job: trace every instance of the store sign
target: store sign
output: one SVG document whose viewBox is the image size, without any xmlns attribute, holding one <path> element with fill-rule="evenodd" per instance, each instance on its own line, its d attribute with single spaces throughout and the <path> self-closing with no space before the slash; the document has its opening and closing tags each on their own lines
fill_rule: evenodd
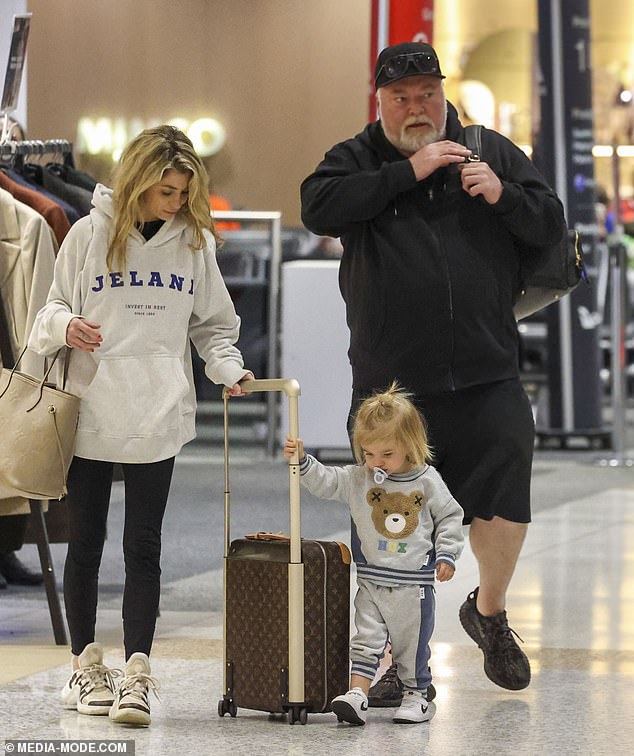
<svg viewBox="0 0 634 756">
<path fill-rule="evenodd" d="M 178 117 L 163 121 L 157 120 L 145 121 L 141 119 L 129 119 L 91 118 L 85 117 L 78 121 L 76 147 L 78 153 L 95 155 L 104 154 L 110 155 L 114 161 L 118 160 L 123 149 L 138 133 L 145 129 L 167 123 L 181 129 L 191 140 L 197 153 L 202 157 L 213 155 L 221 149 L 226 139 L 226 131 L 220 122 L 213 118 L 201 118 L 191 121 Z"/>
</svg>

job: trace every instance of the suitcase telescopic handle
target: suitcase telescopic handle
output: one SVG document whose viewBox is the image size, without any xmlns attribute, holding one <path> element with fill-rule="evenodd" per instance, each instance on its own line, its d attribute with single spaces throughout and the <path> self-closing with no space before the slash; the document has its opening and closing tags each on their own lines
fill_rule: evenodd
<svg viewBox="0 0 634 756">
<path fill-rule="evenodd" d="M 241 386 L 245 392 L 259 392 L 282 391 L 289 397 L 299 397 L 301 392 L 299 383 L 296 379 L 284 378 L 278 379 L 254 379 L 242 382 Z"/>
<path fill-rule="evenodd" d="M 288 703 L 305 703 L 304 656 L 304 567 L 301 557 L 300 490 L 299 456 L 297 450 L 289 462 L 290 504 L 290 556 L 288 570 Z M 300 384 L 294 379 L 255 379 L 241 383 L 244 392 L 257 392 L 281 391 L 286 394 L 289 404 L 289 434 L 296 439 L 299 433 L 298 412 L 298 398 L 300 394 Z M 230 543 L 230 504 L 228 446 L 228 390 L 223 391 L 224 407 L 225 498 L 225 539 L 224 584 L 225 608 L 227 596 L 227 566 Z M 224 631 L 224 690 L 227 695 L 226 616 L 225 610 Z"/>
<path fill-rule="evenodd" d="M 298 398 L 301 392 L 300 385 L 297 380 L 288 378 L 278 379 L 256 379 L 245 381 L 241 384 L 244 391 L 249 393 L 279 391 L 285 393 L 289 403 L 289 433 L 293 438 L 297 438 L 299 434 L 298 405 Z M 289 462 L 290 518 L 290 563 L 301 563 L 301 534 L 299 456 L 297 450 Z M 230 396 L 227 389 L 223 390 L 224 410 L 224 466 L 225 478 L 224 495 L 225 559 L 228 555 L 230 544 L 230 493 L 229 478 L 228 403 Z"/>
</svg>

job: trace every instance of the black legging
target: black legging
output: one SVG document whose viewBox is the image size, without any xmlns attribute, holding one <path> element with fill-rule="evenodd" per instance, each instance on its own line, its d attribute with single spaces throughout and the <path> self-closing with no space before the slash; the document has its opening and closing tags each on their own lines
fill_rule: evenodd
<svg viewBox="0 0 634 756">
<path fill-rule="evenodd" d="M 160 594 L 161 526 L 167 502 L 174 462 L 174 457 L 154 463 L 142 464 L 122 464 L 125 487 L 125 519 L 123 539 L 125 574 L 122 615 L 126 660 L 135 652 L 150 653 L 153 639 Z M 114 463 L 74 457 L 68 476 L 69 542 L 64 572 L 64 594 L 66 615 L 70 632 L 72 654 L 79 655 L 86 645 L 94 641 L 98 592 L 98 576 L 105 538 Z"/>
</svg>

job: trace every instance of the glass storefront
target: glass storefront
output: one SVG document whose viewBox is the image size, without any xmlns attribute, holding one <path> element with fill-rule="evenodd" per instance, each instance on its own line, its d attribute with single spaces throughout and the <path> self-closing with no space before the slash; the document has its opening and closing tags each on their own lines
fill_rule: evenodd
<svg viewBox="0 0 634 756">
<path fill-rule="evenodd" d="M 434 42 L 447 76 L 446 88 L 449 98 L 457 105 L 465 122 L 481 122 L 504 133 L 530 153 L 539 115 L 538 102 L 539 73 L 536 54 L 537 4 L 535 0 L 488 0 L 484 3 L 477 0 L 447 0 L 434 3 Z M 623 199 L 624 221 L 634 222 L 634 108 L 634 2 L 619 0 L 609 4 L 591 0 L 591 53 L 595 142 L 595 175 L 598 186 L 605 191 L 611 200 L 614 196 L 614 166 L 612 156 L 615 149 L 618 155 L 619 193 Z"/>
</svg>

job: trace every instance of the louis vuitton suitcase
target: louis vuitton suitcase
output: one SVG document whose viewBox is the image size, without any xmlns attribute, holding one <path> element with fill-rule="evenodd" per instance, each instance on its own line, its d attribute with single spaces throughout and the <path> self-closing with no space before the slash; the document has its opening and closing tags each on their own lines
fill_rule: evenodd
<svg viewBox="0 0 634 756">
<path fill-rule="evenodd" d="M 289 724 L 307 723 L 308 713 L 329 712 L 332 698 L 347 691 L 349 674 L 350 554 L 346 546 L 335 542 L 305 540 L 300 537 L 300 491 L 298 458 L 291 459 L 289 465 L 290 501 L 290 537 L 260 533 L 230 541 L 230 503 L 228 449 L 228 396 L 225 391 L 225 542 L 224 575 L 224 696 L 218 703 L 218 716 L 236 716 L 239 707 L 277 713 L 287 713 Z M 289 399 L 290 435 L 298 436 L 298 409 L 299 383 L 291 379 L 249 381 L 243 385 L 246 391 L 283 391 Z"/>
</svg>

